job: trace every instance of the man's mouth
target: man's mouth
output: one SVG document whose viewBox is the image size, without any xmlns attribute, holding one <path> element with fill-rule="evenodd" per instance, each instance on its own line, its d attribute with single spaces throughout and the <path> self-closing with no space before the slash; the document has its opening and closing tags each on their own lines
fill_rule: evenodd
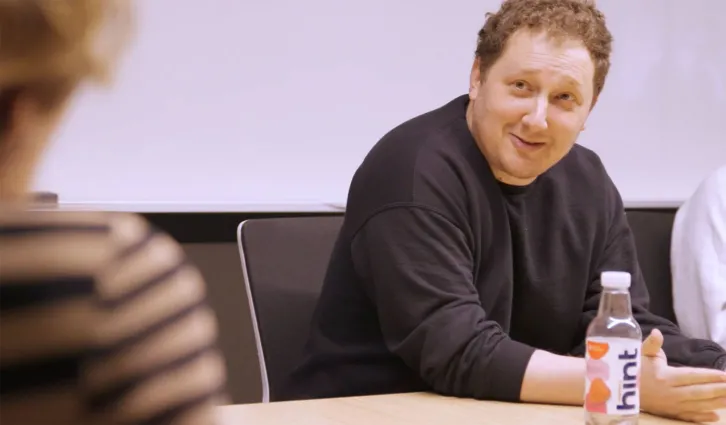
<svg viewBox="0 0 726 425">
<path fill-rule="evenodd" d="M 541 142 L 533 142 L 519 137 L 515 135 L 510 133 L 510 136 L 514 144 L 517 148 L 529 150 L 534 150 L 539 149 L 545 146 L 545 143 Z"/>
</svg>

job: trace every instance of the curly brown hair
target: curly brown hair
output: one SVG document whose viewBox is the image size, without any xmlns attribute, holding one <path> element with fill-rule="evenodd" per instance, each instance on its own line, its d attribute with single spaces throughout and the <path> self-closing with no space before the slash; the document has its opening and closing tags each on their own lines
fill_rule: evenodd
<svg viewBox="0 0 726 425">
<path fill-rule="evenodd" d="M 487 20 L 479 32 L 476 50 L 476 57 L 479 61 L 482 78 L 503 53 L 507 42 L 514 33 L 521 29 L 539 32 L 544 31 L 550 36 L 558 38 L 572 38 L 581 40 L 590 53 L 595 67 L 594 82 L 594 96 L 596 100 L 603 89 L 610 66 L 610 57 L 612 49 L 612 36 L 606 25 L 604 14 L 596 8 L 595 0 L 504 0 L 498 12 L 486 14 Z"/>
</svg>

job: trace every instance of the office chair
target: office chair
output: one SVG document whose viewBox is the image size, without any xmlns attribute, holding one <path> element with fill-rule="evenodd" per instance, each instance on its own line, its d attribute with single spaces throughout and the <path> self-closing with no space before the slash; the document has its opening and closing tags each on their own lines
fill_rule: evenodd
<svg viewBox="0 0 726 425">
<path fill-rule="evenodd" d="M 237 236 L 241 262 L 260 365 L 263 403 L 280 400 L 278 393 L 294 368 L 302 358 L 302 351 L 308 335 L 311 318 L 322 286 L 329 259 L 343 220 L 343 216 L 320 216 L 287 218 L 253 219 L 244 221 L 238 227 Z"/>
</svg>

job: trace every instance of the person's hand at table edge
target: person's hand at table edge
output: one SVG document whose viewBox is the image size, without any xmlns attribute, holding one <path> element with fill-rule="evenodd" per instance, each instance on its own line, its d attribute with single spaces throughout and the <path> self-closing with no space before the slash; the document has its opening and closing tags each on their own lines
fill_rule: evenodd
<svg viewBox="0 0 726 425">
<path fill-rule="evenodd" d="M 663 337 L 660 331 L 654 329 L 644 342 L 642 348 L 641 389 L 641 407 L 643 411 L 660 416 L 694 422 L 715 422 L 719 420 L 716 410 L 726 408 L 726 372 L 721 370 L 689 367 L 676 367 L 668 366 L 666 356 L 662 349 Z"/>
<path fill-rule="evenodd" d="M 694 422 L 714 422 L 720 420 L 716 410 L 726 407 L 726 372 L 715 369 L 669 366 L 665 354 L 662 349 L 663 337 L 660 331 L 654 329 L 642 344 L 641 393 L 641 409 L 645 412 L 658 416 Z M 552 404 L 584 405 L 584 389 L 585 361 L 581 358 L 556 355 L 542 350 L 536 350 L 532 356 L 526 370 L 521 390 L 520 400 L 526 402 Z"/>
</svg>

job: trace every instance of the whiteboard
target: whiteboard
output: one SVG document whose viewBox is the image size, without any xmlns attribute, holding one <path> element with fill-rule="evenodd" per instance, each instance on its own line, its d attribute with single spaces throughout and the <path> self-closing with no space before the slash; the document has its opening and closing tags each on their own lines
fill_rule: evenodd
<svg viewBox="0 0 726 425">
<path fill-rule="evenodd" d="M 35 185 L 37 189 L 58 192 L 62 202 L 223 204 L 344 203 L 351 177 L 369 149 L 382 135 L 404 120 L 437 107 L 466 92 L 477 32 L 484 21 L 484 13 L 498 8 L 499 0 L 377 0 L 355 1 L 325 0 L 269 0 L 265 1 L 223 0 L 138 0 L 136 37 L 110 90 L 88 88 L 79 94 L 45 159 Z M 599 2 L 615 38 L 613 65 L 604 92 L 578 142 L 598 152 L 627 202 L 683 201 L 709 171 L 726 162 L 726 22 L 726 0 L 611 0 Z"/>
</svg>

